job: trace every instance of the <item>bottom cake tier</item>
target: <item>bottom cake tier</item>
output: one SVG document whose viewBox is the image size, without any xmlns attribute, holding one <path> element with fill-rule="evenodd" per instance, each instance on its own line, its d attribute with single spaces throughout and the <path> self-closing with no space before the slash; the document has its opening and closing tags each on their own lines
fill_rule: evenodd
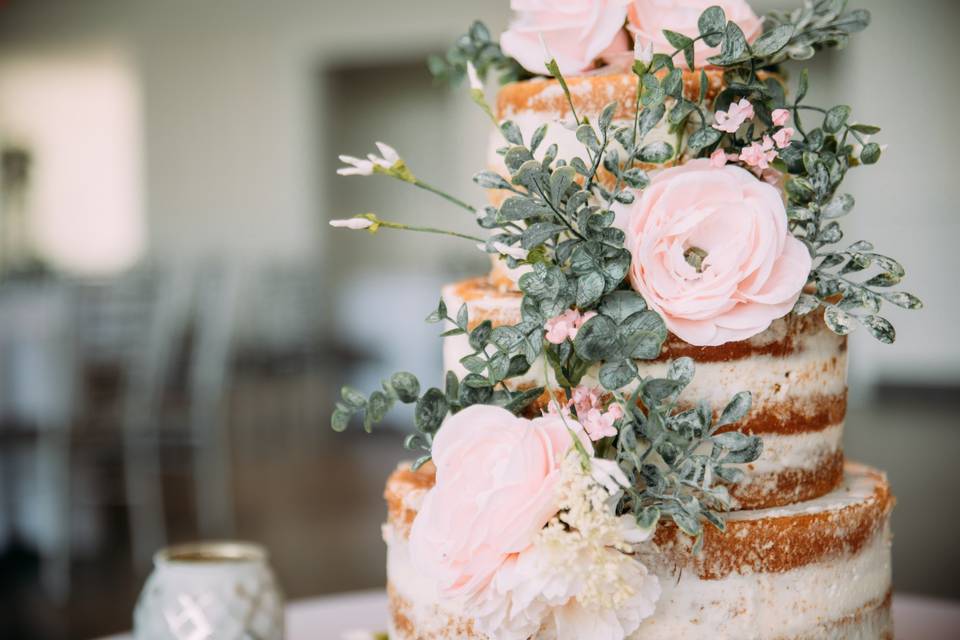
<svg viewBox="0 0 960 640">
<path fill-rule="evenodd" d="M 891 602 L 891 538 L 888 519 L 894 502 L 884 474 L 856 463 L 847 463 L 842 486 L 823 498 L 772 509 L 729 513 L 726 533 L 708 530 L 701 553 L 693 555 L 690 539 L 663 525 L 640 559 L 660 578 L 662 593 L 655 612 L 631 638 L 738 639 L 826 639 L 871 640 L 892 638 Z M 390 513 L 383 533 L 388 549 L 388 584 L 391 640 L 496 640 L 473 631 L 472 624 L 454 607 L 440 602 L 432 584 L 411 565 L 407 548 L 409 529 L 423 495 L 434 482 L 431 468 L 413 472 L 402 466 L 389 479 L 385 495 Z"/>
</svg>

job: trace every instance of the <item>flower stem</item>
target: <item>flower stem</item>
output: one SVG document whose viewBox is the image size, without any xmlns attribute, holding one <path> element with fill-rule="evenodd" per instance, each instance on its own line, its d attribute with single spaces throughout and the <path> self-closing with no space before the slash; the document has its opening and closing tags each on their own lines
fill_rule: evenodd
<svg viewBox="0 0 960 640">
<path fill-rule="evenodd" d="M 469 240 L 480 243 L 484 243 L 487 241 L 478 237 L 449 230 L 440 229 L 429 227 L 423 227 L 385 221 L 377 219 L 375 224 L 380 227 L 398 230 L 444 235 Z"/>
<path fill-rule="evenodd" d="M 464 209 L 471 213 L 475 213 L 475 208 L 471 206 L 467 203 L 447 193 L 440 189 L 422 181 L 418 178 L 414 178 L 411 184 L 440 197 L 455 205 Z"/>
</svg>

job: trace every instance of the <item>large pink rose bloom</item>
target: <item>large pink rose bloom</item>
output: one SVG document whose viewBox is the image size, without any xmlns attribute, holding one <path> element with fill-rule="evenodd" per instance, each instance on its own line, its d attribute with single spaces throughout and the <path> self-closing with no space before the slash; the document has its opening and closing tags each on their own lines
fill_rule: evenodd
<svg viewBox="0 0 960 640">
<path fill-rule="evenodd" d="M 416 568 L 436 581 L 443 595 L 450 597 L 473 595 L 485 587 L 507 559 L 529 547 L 535 535 L 558 512 L 557 493 L 561 463 L 572 442 L 563 418 L 554 414 L 530 421 L 517 417 L 505 409 L 487 405 L 474 405 L 447 419 L 437 434 L 432 450 L 436 471 L 436 485 L 428 492 L 414 521 L 410 536 L 411 558 Z"/>
<path fill-rule="evenodd" d="M 695 38 L 699 35 L 698 20 L 703 11 L 712 6 L 720 6 L 725 12 L 727 19 L 736 23 L 742 30 L 748 42 L 755 40 L 762 32 L 762 22 L 745 0 L 633 0 L 629 10 L 630 29 L 643 47 L 652 44 L 655 53 L 672 53 L 675 48 L 667 40 L 663 34 L 663 30 L 671 30 Z M 719 47 L 708 47 L 702 40 L 695 43 L 695 62 L 697 69 L 708 65 L 707 58 L 719 54 Z M 678 64 L 685 66 L 683 58 L 679 56 L 674 60 Z"/>
<path fill-rule="evenodd" d="M 632 254 L 630 283 L 661 316 L 672 333 L 695 346 L 712 346 L 749 338 L 767 329 L 773 320 L 787 314 L 796 302 L 808 278 L 813 262 L 804 244 L 789 233 L 785 208 L 779 191 L 742 168 L 732 165 L 717 167 L 707 159 L 699 159 L 658 173 L 629 209 L 626 224 L 626 245 Z"/>
<path fill-rule="evenodd" d="M 630 43 L 623 30 L 626 20 L 628 0 L 512 0 L 511 7 L 517 14 L 509 29 L 501 35 L 500 43 L 503 51 L 514 58 L 531 73 L 549 75 L 546 66 L 546 53 L 540 41 L 541 37 L 564 75 L 577 75 L 590 68 L 597 58 L 615 56 L 617 52 L 629 51 Z"/>
</svg>

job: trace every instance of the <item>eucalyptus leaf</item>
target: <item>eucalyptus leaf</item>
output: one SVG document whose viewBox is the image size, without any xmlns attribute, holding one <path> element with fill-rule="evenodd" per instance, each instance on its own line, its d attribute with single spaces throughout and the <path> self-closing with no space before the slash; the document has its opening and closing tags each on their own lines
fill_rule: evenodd
<svg viewBox="0 0 960 640">
<path fill-rule="evenodd" d="M 720 66 L 731 66 L 749 59 L 750 55 L 749 46 L 741 28 L 734 21 L 729 21 L 726 26 L 723 38 L 720 44 L 721 50 L 719 54 L 708 58 L 708 62 Z"/>
<path fill-rule="evenodd" d="M 823 125 L 823 129 L 830 133 L 836 133 L 840 131 L 846 123 L 850 115 L 851 111 L 850 107 L 845 105 L 840 105 L 832 108 L 828 111 L 824 119 Z"/>
<path fill-rule="evenodd" d="M 873 315 L 866 315 L 858 318 L 861 322 L 877 340 L 885 344 L 891 344 L 895 342 L 896 336 L 896 331 L 890 322 L 881 316 Z"/>
<path fill-rule="evenodd" d="M 629 384 L 635 380 L 637 376 L 637 369 L 635 364 L 629 360 L 622 360 L 618 361 L 612 361 L 604 363 L 599 372 L 599 380 L 605 389 L 611 391 L 615 391 Z"/>
<path fill-rule="evenodd" d="M 698 22 L 699 33 L 703 38 L 704 43 L 708 46 L 715 47 L 719 45 L 723 38 L 726 21 L 726 17 L 723 9 L 719 6 L 711 6 L 704 11 L 699 17 Z"/>
<path fill-rule="evenodd" d="M 525 249 L 531 249 L 551 239 L 566 230 L 565 226 L 549 222 L 539 222 L 531 225 L 525 229 L 522 235 L 521 246 Z"/>
<path fill-rule="evenodd" d="M 622 323 L 629 317 L 639 312 L 647 310 L 647 306 L 645 301 L 642 296 L 632 291 L 614 291 L 604 297 L 599 306 L 599 312 L 605 316 L 609 317 L 618 325 Z"/>
<path fill-rule="evenodd" d="M 335 409 L 331 415 L 331 428 L 336 432 L 342 432 L 347 429 L 351 415 L 349 412 L 341 409 Z"/>
<path fill-rule="evenodd" d="M 662 141 L 658 141 L 646 145 L 640 150 L 639 157 L 641 161 L 653 164 L 661 164 L 673 157 L 674 151 L 672 146 L 668 143 Z"/>
<path fill-rule="evenodd" d="M 483 171 L 476 174 L 473 179 L 480 187 L 488 189 L 510 189 L 510 184 L 499 174 L 492 171 Z"/>
<path fill-rule="evenodd" d="M 824 319 L 828 327 L 835 333 L 839 335 L 847 335 L 853 330 L 854 324 L 854 319 L 850 314 L 840 309 L 836 306 L 831 305 L 827 307 L 824 313 Z"/>
<path fill-rule="evenodd" d="M 597 315 L 584 323 L 577 332 L 574 342 L 576 353 L 585 360 L 593 362 L 618 358 L 619 337 L 617 324 L 609 318 L 603 315 Z"/>
<path fill-rule="evenodd" d="M 444 391 L 436 388 L 431 388 L 418 400 L 414 412 L 414 421 L 418 430 L 425 433 L 432 434 L 438 431 L 448 412 L 449 408 Z"/>
<path fill-rule="evenodd" d="M 407 372 L 397 372 L 392 375 L 390 379 L 390 385 L 396 393 L 399 400 L 404 403 L 408 404 L 416 401 L 420 392 L 420 383 L 414 374 Z"/>
<path fill-rule="evenodd" d="M 716 424 L 717 428 L 738 422 L 744 418 L 751 408 L 752 402 L 752 394 L 748 391 L 743 391 L 736 394 L 726 406 Z"/>
<path fill-rule="evenodd" d="M 719 141 L 723 134 L 722 132 L 712 127 L 703 127 L 692 134 L 688 141 L 688 145 L 694 153 L 699 153 L 699 151 L 714 144 Z"/>
<path fill-rule="evenodd" d="M 624 350 L 631 358 L 647 360 L 654 359 L 660 355 L 663 343 L 667 336 L 667 329 L 660 315 L 653 311 L 649 310 L 634 314 L 628 318 L 621 324 L 619 329 L 623 339 Z"/>
<path fill-rule="evenodd" d="M 916 296 L 912 294 L 904 292 L 882 292 L 881 295 L 884 299 L 899 307 L 912 310 L 921 309 L 923 305 L 922 301 Z"/>
<path fill-rule="evenodd" d="M 859 158 L 862 163 L 868 165 L 874 164 L 879 161 L 882 151 L 880 145 L 876 143 L 869 143 L 864 146 Z"/>
<path fill-rule="evenodd" d="M 791 25 L 782 25 L 773 28 L 762 35 L 753 43 L 752 48 L 754 56 L 763 57 L 770 56 L 782 50 L 788 43 L 794 34 L 795 28 Z"/>
<path fill-rule="evenodd" d="M 603 276 L 597 272 L 589 272 L 577 278 L 577 286 L 576 303 L 579 308 L 587 308 L 593 306 L 604 292 L 605 286 L 605 281 Z"/>
<path fill-rule="evenodd" d="M 516 123 L 510 120 L 501 122 L 500 129 L 506 140 L 514 145 L 523 146 L 524 144 L 522 133 Z"/>
</svg>

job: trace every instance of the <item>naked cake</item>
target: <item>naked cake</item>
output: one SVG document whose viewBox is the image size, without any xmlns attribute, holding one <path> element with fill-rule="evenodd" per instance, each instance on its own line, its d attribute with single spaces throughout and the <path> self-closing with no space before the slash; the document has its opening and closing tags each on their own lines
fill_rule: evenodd
<svg viewBox="0 0 960 640">
<path fill-rule="evenodd" d="M 879 313 L 884 303 L 912 310 L 923 306 L 915 296 L 895 289 L 905 270 L 866 241 L 845 244 L 839 219 L 851 211 L 855 199 L 840 189 L 846 172 L 877 163 L 884 148 L 870 140 L 880 129 L 854 121 L 849 107 L 807 104 L 808 77 L 789 64 L 829 48 L 841 48 L 869 23 L 869 13 L 825 0 L 759 18 L 743 0 L 513 0 L 516 17 L 498 41 L 478 22 L 429 68 L 441 81 L 468 82 L 470 95 L 494 126 L 484 168 L 473 178 L 489 202 L 478 208 L 423 180 L 390 145 L 364 158 L 342 156 L 341 175 L 382 175 L 432 192 L 469 215 L 482 230 L 476 234 L 395 223 L 370 212 L 330 224 L 371 233 L 398 230 L 448 235 L 490 254 L 491 273 L 447 285 L 427 320 L 441 326 L 444 377 L 441 385 L 424 389 L 412 373 L 396 373 L 369 395 L 345 386 L 331 421 L 341 431 L 357 416 L 369 431 L 395 404 L 413 404 L 414 429 L 405 442 L 417 460 L 400 464 L 385 485 L 389 634 L 392 640 L 618 640 L 651 638 L 892 639 L 891 512 L 895 501 L 883 472 L 844 459 L 842 441 L 847 399 L 847 335 L 858 326 L 885 344 L 894 342 L 895 328 Z M 498 74 L 503 85 L 491 105 L 483 80 Z"/>
</svg>

